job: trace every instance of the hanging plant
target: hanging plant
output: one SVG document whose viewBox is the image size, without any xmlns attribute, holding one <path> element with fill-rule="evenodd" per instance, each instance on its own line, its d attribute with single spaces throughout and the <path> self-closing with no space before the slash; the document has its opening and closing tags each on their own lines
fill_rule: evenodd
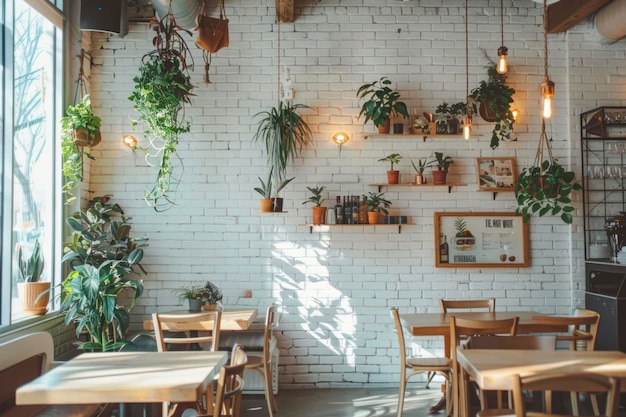
<svg viewBox="0 0 626 417">
<path fill-rule="evenodd" d="M 479 102 L 479 108 L 473 110 L 478 112 L 485 121 L 491 122 L 495 122 L 492 134 L 490 145 L 492 149 L 498 148 L 500 141 L 510 141 L 515 121 L 510 105 L 514 103 L 513 96 L 516 93 L 514 89 L 506 85 L 506 75 L 497 73 L 496 64 L 483 49 L 483 52 L 489 64 L 485 67 L 487 70 L 487 80 L 482 80 L 477 87 L 471 91 L 470 98 Z"/>
<path fill-rule="evenodd" d="M 66 195 L 66 204 L 71 205 L 75 199 L 73 191 L 83 179 L 83 156 L 93 160 L 93 156 L 83 148 L 87 146 L 93 147 L 101 142 L 101 119 L 93 113 L 89 94 L 87 92 L 83 64 L 86 52 L 82 49 L 79 56 L 80 64 L 79 75 L 76 82 L 77 86 L 74 100 L 75 104 L 67 107 L 65 115 L 60 119 L 61 127 L 61 142 L 63 182 L 62 190 Z"/>
<path fill-rule="evenodd" d="M 180 135 L 190 131 L 190 123 L 184 119 L 184 105 L 189 103 L 192 89 L 188 68 L 188 57 L 192 56 L 181 33 L 186 33 L 191 36 L 191 32 L 177 25 L 172 14 L 167 14 L 162 19 L 152 18 L 150 24 L 156 33 L 153 42 L 155 50 L 143 56 L 139 76 L 134 77 L 135 87 L 129 99 L 134 102 L 134 108 L 139 114 L 139 121 L 144 123 L 144 134 L 149 140 L 149 148 L 143 148 L 146 152 L 146 162 L 159 167 L 155 184 L 144 192 L 144 198 L 155 210 L 160 211 L 167 209 L 174 203 L 171 193 L 179 181 L 179 177 L 175 177 L 175 166 L 172 160 L 176 155 Z M 133 126 L 138 122 L 132 121 Z"/>
<path fill-rule="evenodd" d="M 515 194 L 519 208 L 515 209 L 517 214 L 522 214 L 524 223 L 528 223 L 532 214 L 536 214 L 541 217 L 545 215 L 559 216 L 564 223 L 569 224 L 573 222 L 572 212 L 576 209 L 572 206 L 570 195 L 572 191 L 582 191 L 582 186 L 575 181 L 575 173 L 567 170 L 553 157 L 551 148 L 545 130 L 545 122 L 542 118 L 542 129 L 538 148 L 533 165 L 524 169 L 518 178 L 515 185 Z M 544 160 L 543 150 L 545 146 L 548 151 L 548 157 Z"/>
</svg>

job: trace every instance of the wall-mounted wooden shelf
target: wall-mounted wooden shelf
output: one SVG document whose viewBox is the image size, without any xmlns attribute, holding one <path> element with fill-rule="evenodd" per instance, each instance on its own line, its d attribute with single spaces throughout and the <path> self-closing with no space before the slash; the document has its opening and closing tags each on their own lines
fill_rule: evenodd
<svg viewBox="0 0 626 417">
<path fill-rule="evenodd" d="M 311 234 L 312 234 L 314 228 L 326 228 L 349 227 L 383 227 L 398 227 L 398 233 L 401 233 L 402 226 L 408 226 L 415 225 L 415 223 L 390 224 L 389 224 L 380 223 L 378 224 L 322 224 L 318 225 L 314 224 L 302 224 L 298 226 L 308 226 Z"/>
<path fill-rule="evenodd" d="M 500 192 L 514 192 L 514 189 L 499 189 L 495 191 L 489 190 L 480 189 L 476 191 L 479 192 L 488 192 L 493 193 L 493 199 L 495 202 L 497 194 Z"/>
<path fill-rule="evenodd" d="M 436 185 L 431 183 L 423 184 L 408 183 L 394 184 L 380 183 L 382 184 L 370 184 L 368 185 L 378 187 L 378 192 L 381 192 L 382 187 L 386 187 L 391 188 L 395 187 L 416 188 L 433 188 L 431 189 L 438 188 L 447 187 L 450 194 L 452 187 L 459 186 L 465 186 L 468 184 L 460 183 L 449 183 L 441 185 Z"/>
<path fill-rule="evenodd" d="M 463 138 L 463 133 L 454 135 L 452 134 L 396 134 L 390 133 L 386 134 L 374 133 L 364 133 L 364 139 L 373 138 L 421 138 L 425 142 L 428 137 L 435 138 L 439 137 L 442 138 Z M 477 136 L 476 134 L 471 136 Z"/>
</svg>

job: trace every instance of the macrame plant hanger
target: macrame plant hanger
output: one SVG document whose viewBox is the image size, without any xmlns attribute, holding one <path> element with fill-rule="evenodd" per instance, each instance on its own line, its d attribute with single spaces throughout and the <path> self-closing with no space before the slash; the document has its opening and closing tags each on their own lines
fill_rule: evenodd
<svg viewBox="0 0 626 417">
<path fill-rule="evenodd" d="M 86 81 L 86 76 L 84 72 L 84 65 L 85 55 L 89 55 L 89 53 L 83 49 L 81 49 L 80 54 L 76 56 L 79 58 L 80 65 L 79 66 L 79 72 L 77 80 L 75 81 L 76 87 L 74 99 L 73 101 L 74 105 L 78 104 L 84 96 L 88 94 L 88 89 Z"/>
</svg>

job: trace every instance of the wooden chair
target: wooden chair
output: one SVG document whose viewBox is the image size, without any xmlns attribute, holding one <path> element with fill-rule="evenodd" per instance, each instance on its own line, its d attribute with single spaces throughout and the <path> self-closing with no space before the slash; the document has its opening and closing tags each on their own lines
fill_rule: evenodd
<svg viewBox="0 0 626 417">
<path fill-rule="evenodd" d="M 618 409 L 620 385 L 620 380 L 603 375 L 584 372 L 585 373 L 560 373 L 536 375 L 527 377 L 513 376 L 513 390 L 515 417 L 528 417 L 537 416 L 546 417 L 561 416 L 564 414 L 554 414 L 552 407 L 552 391 L 563 391 L 575 394 L 579 392 L 597 392 L 607 393 L 607 399 L 604 416 L 609 417 L 617 417 L 618 413 Z M 527 412 L 524 397 L 524 391 L 544 391 L 545 412 L 540 413 L 534 412 Z"/>
<path fill-rule="evenodd" d="M 273 304 L 267 308 L 266 313 L 264 333 L 263 344 L 263 352 L 262 356 L 249 356 L 245 369 L 252 370 L 258 372 L 263 379 L 265 388 L 265 395 L 267 403 L 269 416 L 273 417 L 273 412 L 277 412 L 277 407 L 273 392 L 272 375 L 272 352 L 273 332 L 278 327 L 280 319 L 279 304 Z"/>
<path fill-rule="evenodd" d="M 197 313 L 179 314 L 172 314 L 154 313 L 152 316 L 158 352 L 165 352 L 175 347 L 173 346 L 186 345 L 190 349 L 195 345 L 204 344 L 208 344 L 208 351 L 217 351 L 217 347 L 219 343 L 219 338 L 222 310 L 217 310 Z M 162 417 L 178 417 L 188 408 L 194 408 L 200 413 L 205 412 L 204 405 L 200 403 L 182 403 L 172 404 L 165 402 L 162 407 Z"/>
<path fill-rule="evenodd" d="M 404 335 L 404 329 L 401 322 L 398 309 L 394 307 L 390 311 L 395 323 L 395 327 L 398 337 L 400 352 L 400 382 L 397 417 L 401 417 L 402 415 L 406 388 L 409 379 L 415 375 L 422 373 L 437 373 L 442 375 L 448 382 L 447 386 L 450 387 L 450 373 L 451 363 L 449 359 L 444 357 L 425 358 L 419 357 L 407 357 Z M 450 405 L 450 401 L 447 401 L 448 405 Z"/>
<path fill-rule="evenodd" d="M 441 299 L 439 300 L 441 312 L 446 314 L 449 310 L 462 311 L 473 311 L 487 309 L 488 312 L 495 312 L 495 305 L 496 301 L 495 298 L 490 298 L 488 299 L 479 299 L 457 300 L 451 300 Z"/>
<path fill-rule="evenodd" d="M 567 326 L 569 330 L 565 333 L 556 335 L 557 345 L 559 341 L 567 342 L 570 350 L 583 350 L 594 351 L 595 347 L 600 317 L 599 313 L 587 309 L 577 308 L 572 316 L 533 316 L 533 319 L 539 323 L 550 324 L 558 326 Z M 571 399 L 573 414 L 578 416 L 579 412 L 578 396 L 574 391 L 571 395 Z M 599 415 L 599 409 L 596 395 L 591 394 L 590 398 L 595 416 Z"/>
<path fill-rule="evenodd" d="M 457 362 L 457 348 L 461 346 L 461 341 L 465 338 L 481 336 L 492 336 L 502 334 L 512 336 L 516 335 L 519 318 L 513 317 L 508 319 L 492 320 L 480 320 L 466 319 L 452 316 L 450 319 L 450 329 L 452 373 L 452 389 L 454 396 L 453 400 L 455 405 L 467 409 L 468 407 L 468 400 L 465 396 L 468 381 L 460 377 L 461 370 Z M 480 392 L 481 404 L 481 408 L 485 408 L 486 400 L 484 393 Z"/>
<path fill-rule="evenodd" d="M 556 350 L 556 336 L 519 335 L 511 336 L 503 336 L 497 335 L 488 337 L 470 337 L 465 346 L 466 349 L 510 349 L 533 350 Z M 504 408 L 503 392 L 495 392 L 497 403 L 496 408 L 489 408 L 480 410 L 477 414 L 477 417 L 489 417 L 515 414 L 512 408 L 512 393 L 508 392 L 508 408 Z M 488 402 L 488 393 L 481 392 L 481 401 L 485 407 Z"/>
<path fill-rule="evenodd" d="M 241 399 L 243 387 L 243 375 L 244 369 L 247 363 L 247 357 L 241 346 L 237 344 L 233 346 L 230 364 L 221 368 L 217 384 L 214 407 L 213 408 L 213 417 L 240 417 Z"/>
<path fill-rule="evenodd" d="M 180 314 L 173 314 L 153 313 L 153 324 L 158 351 L 163 352 L 168 350 L 168 344 L 173 345 L 188 345 L 209 343 L 208 351 L 216 351 L 219 343 L 219 338 L 222 312 L 220 310 L 196 313 Z M 166 332 L 175 332 L 175 336 Z"/>
</svg>

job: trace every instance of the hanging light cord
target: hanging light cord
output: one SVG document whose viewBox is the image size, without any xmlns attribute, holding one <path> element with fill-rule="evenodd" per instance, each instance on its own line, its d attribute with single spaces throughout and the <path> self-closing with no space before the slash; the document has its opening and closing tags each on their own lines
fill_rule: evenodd
<svg viewBox="0 0 626 417">
<path fill-rule="evenodd" d="M 466 64 L 465 62 L 466 70 L 466 99 L 467 103 L 466 114 L 470 115 L 469 104 L 469 70 L 468 57 L 469 53 L 468 28 L 468 0 L 466 0 L 465 5 L 465 31 L 466 37 L 465 46 Z"/>
<path fill-rule="evenodd" d="M 547 29 L 548 20 L 547 15 L 547 0 L 544 0 L 544 5 L 543 9 L 544 15 L 543 14 L 544 36 L 544 73 L 546 81 L 548 81 L 548 52 Z"/>
<path fill-rule="evenodd" d="M 503 0 L 500 1 L 501 20 L 501 46 L 504 46 L 504 23 L 503 14 L 504 16 L 503 9 Z"/>
<path fill-rule="evenodd" d="M 544 152 L 543 154 L 544 147 L 547 148 L 549 160 L 553 160 L 552 149 L 548 140 L 546 132 L 546 126 L 545 119 L 541 116 L 541 131 L 539 140 L 539 144 L 535 158 L 535 166 L 542 167 L 542 162 L 544 158 Z M 547 0 L 544 0 L 543 12 L 544 12 L 543 18 L 544 46 L 544 74 L 546 83 L 549 79 L 548 74 L 548 54 L 547 31 Z"/>
<path fill-rule="evenodd" d="M 277 62 L 278 66 L 277 71 L 277 76 L 278 94 L 279 104 L 282 100 L 281 99 L 281 72 L 280 74 L 281 67 L 281 62 L 280 55 L 281 45 L 280 22 L 277 17 Z"/>
</svg>

